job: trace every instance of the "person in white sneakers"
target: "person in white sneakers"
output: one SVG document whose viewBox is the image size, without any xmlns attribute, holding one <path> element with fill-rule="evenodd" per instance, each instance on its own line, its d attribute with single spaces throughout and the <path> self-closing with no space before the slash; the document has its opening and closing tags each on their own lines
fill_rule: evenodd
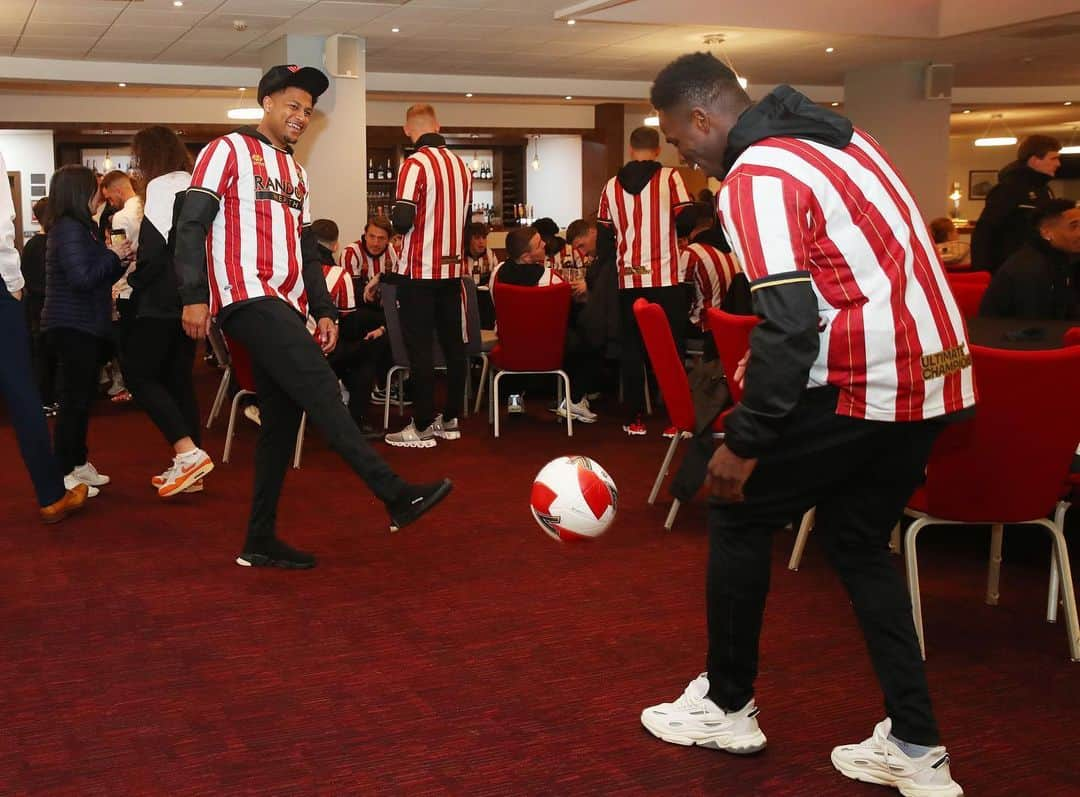
<svg viewBox="0 0 1080 797">
<path fill-rule="evenodd" d="M 848 592 L 884 695 L 887 717 L 864 743 L 835 748 L 831 762 L 846 777 L 894 787 L 908 797 L 960 797 L 934 717 L 907 590 L 887 551 L 891 530 L 923 476 L 931 448 L 947 421 L 969 416 L 976 395 L 963 320 L 913 199 L 882 148 L 848 120 L 818 105 L 788 86 L 779 86 L 754 105 L 730 69 L 710 54 L 680 56 L 659 73 L 650 92 L 664 134 L 687 162 L 724 181 L 716 205 L 723 229 L 750 282 L 755 313 L 762 319 L 750 335 L 749 351 L 731 377 L 745 385 L 743 399 L 725 419 L 725 438 L 708 465 L 710 547 L 706 591 L 709 642 L 706 669 L 676 701 L 644 709 L 640 720 L 653 735 L 670 742 L 748 754 L 766 746 L 754 694 L 760 636 L 770 575 L 772 531 L 815 505 L 817 538 Z"/>
</svg>

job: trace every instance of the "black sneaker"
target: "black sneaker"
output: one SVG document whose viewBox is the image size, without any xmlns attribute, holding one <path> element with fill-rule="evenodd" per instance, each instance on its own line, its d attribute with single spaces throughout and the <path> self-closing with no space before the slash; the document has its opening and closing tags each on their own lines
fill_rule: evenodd
<svg viewBox="0 0 1080 797">
<path fill-rule="evenodd" d="M 245 550 L 236 559 L 236 564 L 247 567 L 276 567 L 286 569 L 309 569 L 315 567 L 316 559 L 312 554 L 294 549 L 276 538 L 272 538 L 252 545 L 245 545 Z"/>
<path fill-rule="evenodd" d="M 440 482 L 424 485 L 409 486 L 402 497 L 387 505 L 391 520 L 390 531 L 395 532 L 414 522 L 436 505 L 450 493 L 453 485 L 449 479 L 444 479 Z"/>
</svg>

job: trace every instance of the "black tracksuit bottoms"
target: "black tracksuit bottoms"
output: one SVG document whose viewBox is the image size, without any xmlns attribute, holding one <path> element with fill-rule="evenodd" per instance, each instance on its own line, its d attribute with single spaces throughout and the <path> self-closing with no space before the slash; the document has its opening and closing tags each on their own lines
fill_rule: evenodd
<svg viewBox="0 0 1080 797">
<path fill-rule="evenodd" d="M 254 475 L 254 492 L 248 530 L 248 544 L 275 536 L 277 506 L 285 476 L 291 464 L 301 416 L 304 411 L 330 445 L 365 482 L 374 495 L 386 504 L 395 500 L 407 485 L 368 444 L 339 397 L 337 378 L 300 315 L 283 301 L 267 298 L 244 303 L 228 312 L 223 322 L 225 333 L 247 349 L 251 358 L 261 417 L 261 430 L 256 449 Z"/>
<path fill-rule="evenodd" d="M 643 366 L 648 358 L 632 308 L 637 298 L 643 298 L 662 307 L 670 325 L 675 344 L 681 360 L 685 360 L 685 341 L 689 320 L 689 299 L 686 287 L 680 284 L 675 286 L 648 288 L 619 289 L 620 313 L 620 368 L 628 420 L 632 420 L 645 412 L 645 392 L 647 384 Z"/>
<path fill-rule="evenodd" d="M 140 407 L 144 409 L 170 445 L 189 436 L 197 446 L 201 446 L 201 432 L 197 400 L 192 377 L 196 347 L 195 341 L 185 334 L 178 318 L 141 317 L 131 321 L 125 346 L 121 350 L 121 362 L 126 384 Z"/>
<path fill-rule="evenodd" d="M 889 536 L 910 496 L 923 479 L 929 451 L 945 424 L 941 420 L 914 422 L 876 422 L 835 415 L 837 390 L 828 387 L 809 390 L 789 417 L 782 436 L 770 454 L 762 456 L 744 489 L 745 502 L 733 504 L 710 503 L 708 518 L 710 545 L 707 575 L 707 608 L 709 639 L 707 663 L 711 699 L 724 710 L 737 711 L 754 695 L 753 686 L 758 670 L 758 646 L 770 576 L 772 532 L 816 506 L 814 537 L 846 588 L 864 636 L 896 738 L 923 746 L 940 743 L 911 612 L 911 602 L 904 581 L 888 551 Z M 807 656 L 815 655 L 812 638 L 806 637 Z"/>
<path fill-rule="evenodd" d="M 418 430 L 424 431 L 435 419 L 433 338 L 437 337 L 444 356 L 447 370 L 447 390 L 443 413 L 445 420 L 462 417 L 466 369 L 461 312 L 462 287 L 460 279 L 407 279 L 399 283 L 399 313 L 410 366 L 411 397 L 413 401 L 413 419 Z"/>
</svg>

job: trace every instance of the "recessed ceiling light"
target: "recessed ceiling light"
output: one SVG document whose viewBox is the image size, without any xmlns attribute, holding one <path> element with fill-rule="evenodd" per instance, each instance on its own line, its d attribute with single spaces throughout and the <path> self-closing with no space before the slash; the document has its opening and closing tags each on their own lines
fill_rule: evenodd
<svg viewBox="0 0 1080 797">
<path fill-rule="evenodd" d="M 1074 103 L 1071 101 L 1066 101 L 1062 104 L 1065 106 L 1070 106 Z"/>
<path fill-rule="evenodd" d="M 400 32 L 400 28 L 398 27 L 393 27 L 391 30 L 392 33 L 398 33 Z"/>
<path fill-rule="evenodd" d="M 127 86 L 126 82 L 119 82 L 117 85 L 122 88 Z"/>
<path fill-rule="evenodd" d="M 565 98 L 565 100 L 572 100 L 574 96 L 570 95 L 566 95 Z"/>
<path fill-rule="evenodd" d="M 964 114 L 968 114 L 972 113 L 971 109 L 965 109 L 961 112 Z"/>
<path fill-rule="evenodd" d="M 568 19 L 566 23 L 567 25 L 572 26 L 576 24 L 576 20 L 574 19 Z"/>
<path fill-rule="evenodd" d="M 830 54 L 834 52 L 835 48 L 830 46 L 830 47 L 825 48 L 825 52 Z"/>
<path fill-rule="evenodd" d="M 465 97 L 470 98 L 474 96 L 473 93 L 470 92 L 465 94 Z"/>
<path fill-rule="evenodd" d="M 833 107 L 837 107 L 841 104 L 838 102 L 832 102 L 831 105 Z"/>
<path fill-rule="evenodd" d="M 178 8 L 183 6 L 184 4 L 183 0 L 173 0 L 173 6 Z"/>
</svg>

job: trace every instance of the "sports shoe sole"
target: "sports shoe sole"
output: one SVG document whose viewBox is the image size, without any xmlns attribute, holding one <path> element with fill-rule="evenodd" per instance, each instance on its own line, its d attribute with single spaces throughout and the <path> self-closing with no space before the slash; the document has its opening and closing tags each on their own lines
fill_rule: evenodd
<svg viewBox="0 0 1080 797">
<path fill-rule="evenodd" d="M 283 569 L 311 569 L 315 567 L 316 562 L 299 562 L 288 560 L 273 559 L 265 555 L 259 554 L 251 554 L 243 553 L 235 559 L 237 565 L 248 567 L 273 567 Z"/>
<path fill-rule="evenodd" d="M 397 441 L 391 440 L 388 436 L 383 439 L 387 444 L 395 447 L 416 448 L 429 448 L 434 447 L 438 444 L 435 439 L 410 441 Z"/>
<path fill-rule="evenodd" d="M 633 430 L 627 426 L 621 427 L 625 433 L 630 436 L 644 436 L 647 434 L 647 430 Z"/>
<path fill-rule="evenodd" d="M 389 529 L 392 534 L 415 522 L 439 503 L 453 490 L 453 483 L 448 479 L 444 479 L 437 489 L 424 501 L 411 508 L 406 515 L 396 518 L 392 517 Z"/>
<path fill-rule="evenodd" d="M 380 398 L 373 395 L 369 397 L 370 399 L 370 403 L 377 406 L 383 406 L 385 402 L 385 398 Z M 413 402 L 406 398 L 402 403 L 405 406 L 410 406 Z M 395 398 L 391 397 L 390 401 L 391 405 L 396 405 L 399 403 Z"/>
<path fill-rule="evenodd" d="M 651 735 L 666 742 L 683 746 L 700 746 L 723 751 L 739 755 L 748 755 L 760 752 L 766 747 L 767 741 L 766 736 L 759 730 L 752 734 L 733 735 L 729 734 L 723 734 L 712 736 L 702 734 L 700 739 L 673 733 L 669 730 L 658 725 L 652 725 L 644 713 L 641 718 L 642 725 Z"/>
<path fill-rule="evenodd" d="M 444 431 L 441 433 L 437 433 L 436 437 L 443 439 L 450 440 L 458 440 L 461 436 L 461 432 L 458 430 L 452 430 L 450 431 Z"/>
<path fill-rule="evenodd" d="M 913 784 L 908 779 L 892 778 L 882 778 L 861 769 L 837 757 L 835 751 L 830 757 L 835 769 L 849 779 L 867 783 L 895 787 L 905 797 L 963 797 L 963 790 L 956 784 L 941 786 L 936 786 Z"/>
<path fill-rule="evenodd" d="M 207 458 L 201 465 L 193 469 L 178 480 L 170 484 L 166 483 L 162 484 L 158 489 L 158 495 L 163 498 L 168 498 L 186 492 L 214 469 L 214 463 Z"/>
<path fill-rule="evenodd" d="M 577 422 L 589 424 L 597 422 L 597 417 L 589 417 L 576 414 L 572 414 L 573 422 Z M 553 413 L 564 419 L 566 418 L 566 411 L 561 409 L 548 409 Z"/>
</svg>

